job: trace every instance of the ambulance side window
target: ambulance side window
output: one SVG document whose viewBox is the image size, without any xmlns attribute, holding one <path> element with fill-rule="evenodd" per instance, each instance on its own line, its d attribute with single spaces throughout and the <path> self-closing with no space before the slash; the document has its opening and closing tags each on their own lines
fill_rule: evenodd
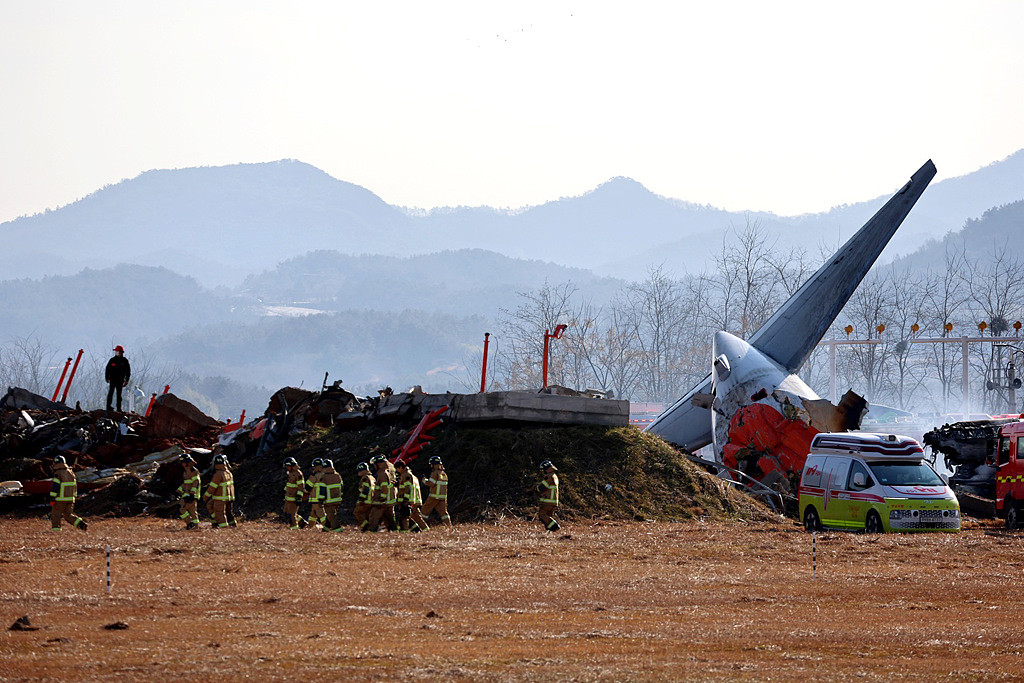
<svg viewBox="0 0 1024 683">
<path fill-rule="evenodd" d="M 804 486 L 815 487 L 820 487 L 822 484 L 822 475 L 824 462 L 824 458 L 808 458 L 804 466 L 804 471 L 801 484 Z"/>
<path fill-rule="evenodd" d="M 828 482 L 833 490 L 843 490 L 847 484 L 850 467 L 850 459 L 843 457 L 829 457 L 827 461 L 828 464 L 827 469 Z"/>
<path fill-rule="evenodd" d="M 998 465 L 1001 466 L 1009 462 L 1010 444 L 1010 439 L 1006 437 L 1002 437 L 999 442 Z"/>
<path fill-rule="evenodd" d="M 1019 460 L 1024 461 L 1024 442 L 1024 437 L 1017 437 L 1016 447 L 1015 460 Z"/>
<path fill-rule="evenodd" d="M 874 485 L 872 479 L 865 466 L 858 461 L 854 461 L 850 473 L 848 484 L 846 488 L 853 491 L 860 491 L 868 488 Z M 856 479 L 861 485 L 858 486 L 855 482 Z M 859 473 L 863 478 L 863 480 L 857 476 Z"/>
</svg>

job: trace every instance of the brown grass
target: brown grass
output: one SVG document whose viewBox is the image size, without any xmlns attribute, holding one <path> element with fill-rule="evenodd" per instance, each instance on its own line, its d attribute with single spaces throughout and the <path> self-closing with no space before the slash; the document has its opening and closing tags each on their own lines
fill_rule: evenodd
<svg viewBox="0 0 1024 683">
<path fill-rule="evenodd" d="M 430 679 L 541 680 L 758 679 L 1019 678 L 1024 670 L 1024 606 L 1017 593 L 1024 566 L 1024 536 L 992 536 L 976 526 L 959 535 L 877 536 L 831 533 L 818 535 L 818 579 L 811 577 L 811 537 L 789 524 L 574 522 L 557 534 L 544 534 L 536 523 L 508 520 L 416 535 L 294 532 L 268 522 L 249 522 L 236 530 L 185 532 L 174 522 L 150 518 L 94 520 L 87 535 L 67 529 L 52 535 L 43 520 L 7 518 L 0 547 L 0 627 L 27 613 L 38 632 L 4 631 L 0 643 L 0 677 L 81 680 L 109 679 L 336 680 Z M 114 547 L 113 596 L 105 595 L 103 546 Z M 104 630 L 105 624 L 127 622 L 128 630 Z"/>
</svg>

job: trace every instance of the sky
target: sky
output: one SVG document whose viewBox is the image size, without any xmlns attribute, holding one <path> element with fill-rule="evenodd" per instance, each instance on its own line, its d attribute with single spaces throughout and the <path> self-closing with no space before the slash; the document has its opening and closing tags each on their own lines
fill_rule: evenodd
<svg viewBox="0 0 1024 683">
<path fill-rule="evenodd" d="M 514 208 L 585 193 L 612 177 L 629 176 L 659 195 L 732 210 L 768 210 L 783 215 L 820 211 L 890 193 L 931 157 L 941 179 L 967 174 L 1024 147 L 1024 2 L 972 0 L 801 2 L 686 2 L 337 2 L 185 1 L 71 2 L 0 0 L 0 222 L 54 208 L 147 170 L 296 159 L 372 191 L 391 204 L 419 208 L 484 205 Z"/>
</svg>

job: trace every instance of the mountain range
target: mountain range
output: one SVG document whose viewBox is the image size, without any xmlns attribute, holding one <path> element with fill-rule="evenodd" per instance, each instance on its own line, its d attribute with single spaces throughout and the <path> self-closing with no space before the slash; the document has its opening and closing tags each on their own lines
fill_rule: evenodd
<svg viewBox="0 0 1024 683">
<path fill-rule="evenodd" d="M 734 212 L 656 195 L 629 178 L 614 178 L 583 195 L 516 210 L 463 206 L 423 211 L 391 206 L 367 189 L 336 179 L 304 162 L 285 160 L 267 163 L 152 171 L 101 189 L 67 206 L 0 224 L 2 279 L 76 273 L 84 267 L 101 268 L 123 263 L 165 267 L 208 286 L 232 286 L 283 261 L 317 250 L 402 257 L 448 250 L 481 249 L 520 259 L 539 260 L 627 279 L 640 279 L 649 267 L 661 265 L 678 274 L 706 269 L 727 231 L 757 221 L 778 240 L 777 247 L 833 245 L 851 235 L 887 198 L 889 194 L 819 213 L 785 217 L 766 212 Z M 988 209 L 1024 199 L 1024 150 L 971 174 L 932 184 L 882 257 L 888 260 L 912 252 L 930 239 L 939 239 Z M 879 169 L 895 190 L 917 169 Z"/>
</svg>

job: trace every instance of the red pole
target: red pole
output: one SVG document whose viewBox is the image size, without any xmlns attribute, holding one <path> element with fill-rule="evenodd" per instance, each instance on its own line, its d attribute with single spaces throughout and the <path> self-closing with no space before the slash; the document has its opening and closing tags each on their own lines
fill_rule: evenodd
<svg viewBox="0 0 1024 683">
<path fill-rule="evenodd" d="M 73 365 L 70 376 L 69 376 L 62 395 L 61 402 L 65 402 L 71 385 L 77 370 L 79 363 L 84 352 L 81 348 L 78 352 Z"/>
<path fill-rule="evenodd" d="M 543 383 L 542 388 L 546 388 L 548 384 L 548 367 L 549 347 L 550 331 L 546 329 L 544 335 L 543 365 Z"/>
<path fill-rule="evenodd" d="M 72 361 L 72 357 L 68 357 L 57 385 L 51 399 L 54 403 L 57 399 L 57 396 L 60 390 L 69 367 Z"/>
<path fill-rule="evenodd" d="M 163 394 L 165 394 L 169 393 L 169 385 L 165 385 L 163 392 Z"/>
<path fill-rule="evenodd" d="M 480 391 L 482 394 L 485 390 L 487 365 L 489 338 L 489 333 L 485 333 L 482 369 Z"/>
<path fill-rule="evenodd" d="M 157 397 L 157 393 L 153 393 L 152 395 L 145 414 L 145 417 L 149 417 L 150 413 L 155 402 Z"/>
</svg>

